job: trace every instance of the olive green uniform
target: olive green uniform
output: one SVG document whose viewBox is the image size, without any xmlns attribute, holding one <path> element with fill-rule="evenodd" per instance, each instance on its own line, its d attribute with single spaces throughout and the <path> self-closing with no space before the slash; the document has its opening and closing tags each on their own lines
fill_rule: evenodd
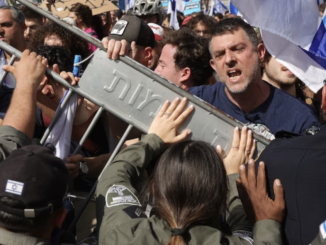
<svg viewBox="0 0 326 245">
<path fill-rule="evenodd" d="M 31 141 L 25 134 L 18 130 L 10 126 L 4 125 L 6 126 L 0 126 L 0 161 L 6 159 L 9 154 L 13 151 L 24 146 L 31 144 Z"/>
<path fill-rule="evenodd" d="M 167 222 L 155 216 L 148 217 L 144 214 L 137 196 L 137 190 L 133 187 L 142 180 L 141 174 L 143 169 L 154 159 L 162 154 L 165 148 L 162 140 L 154 134 L 150 134 L 143 137 L 142 141 L 128 147 L 118 155 L 109 167 L 104 172 L 99 182 L 96 193 L 97 197 L 97 204 L 98 220 L 101 224 L 99 235 L 99 245 L 128 244 L 166 244 L 171 238 L 171 228 Z M 252 244 L 252 225 L 248 221 L 238 194 L 235 180 L 240 176 L 237 174 L 228 175 L 230 192 L 228 199 L 230 205 L 226 220 L 232 231 L 232 235 L 228 235 L 215 228 L 207 226 L 196 226 L 189 229 L 189 244 L 199 244 L 203 245 L 207 244 Z M 278 222 L 271 220 L 265 220 L 255 223 L 253 230 L 253 237 L 255 244 L 282 244 L 280 226 Z"/>
</svg>

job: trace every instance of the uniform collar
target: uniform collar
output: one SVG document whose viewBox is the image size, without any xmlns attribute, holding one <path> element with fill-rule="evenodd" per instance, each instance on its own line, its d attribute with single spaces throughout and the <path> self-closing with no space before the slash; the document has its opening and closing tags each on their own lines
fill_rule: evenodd
<svg viewBox="0 0 326 245">
<path fill-rule="evenodd" d="M 43 239 L 29 236 L 24 234 L 11 232 L 0 228 L 0 244 L 3 245 L 50 245 L 50 241 Z"/>
</svg>

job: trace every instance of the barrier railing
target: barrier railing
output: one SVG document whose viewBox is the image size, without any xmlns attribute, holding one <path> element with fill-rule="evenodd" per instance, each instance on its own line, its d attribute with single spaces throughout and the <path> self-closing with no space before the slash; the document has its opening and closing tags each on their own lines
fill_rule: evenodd
<svg viewBox="0 0 326 245">
<path fill-rule="evenodd" d="M 137 128 L 144 132 L 146 132 L 159 109 L 166 100 L 172 100 L 176 97 L 186 97 L 195 109 L 191 116 L 184 122 L 180 129 L 188 128 L 192 130 L 191 138 L 197 140 L 202 140 L 209 143 L 214 146 L 221 145 L 223 149 L 228 152 L 231 146 L 234 127 L 242 128 L 242 124 L 229 116 L 172 83 L 161 77 L 142 65 L 127 57 L 121 57 L 116 61 L 108 59 L 104 48 L 101 42 L 87 34 L 78 28 L 67 23 L 61 20 L 50 12 L 26 0 L 17 0 L 21 3 L 32 9 L 40 14 L 74 33 L 80 37 L 100 48 L 94 54 L 79 83 L 73 87 L 60 76 L 50 69 L 46 69 L 46 74 L 62 85 L 68 88 L 69 91 L 64 100 L 59 106 L 58 111 L 41 140 L 43 144 L 60 116 L 67 102 L 74 92 L 99 106 L 98 111 L 81 139 L 75 153 L 78 152 L 104 110 L 116 116 L 129 124 L 128 128 L 124 133 L 102 172 L 98 179 L 100 179 L 104 169 L 108 167 L 118 152 L 133 127 Z M 76 217 L 70 226 L 68 230 L 72 230 L 89 202 L 92 198 L 95 192 L 98 181 L 97 181 L 88 195 L 81 209 L 76 215 Z M 20 52 L 4 42 L 0 41 L 0 48 L 18 58 L 22 57 Z M 269 140 L 254 133 L 253 135 L 257 142 L 257 150 L 261 151 L 265 146 L 269 144 Z M 0 80 L 0 85 L 6 75 L 5 73 Z"/>
</svg>

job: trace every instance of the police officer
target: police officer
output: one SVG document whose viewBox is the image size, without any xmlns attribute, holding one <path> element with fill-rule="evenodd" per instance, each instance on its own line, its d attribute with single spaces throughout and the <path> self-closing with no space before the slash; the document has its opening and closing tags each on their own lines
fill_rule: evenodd
<svg viewBox="0 0 326 245">
<path fill-rule="evenodd" d="M 244 158 L 248 151 L 247 145 L 251 145 L 252 137 L 245 127 L 241 134 L 241 140 L 239 140 L 239 133 L 236 129 L 231 152 L 225 160 L 225 168 L 216 151 L 204 142 L 188 141 L 179 142 L 187 137 L 190 131 L 184 130 L 180 135 L 176 134 L 178 127 L 192 111 L 191 106 L 184 110 L 187 100 L 176 100 L 170 105 L 165 103 L 150 127 L 149 134 L 143 137 L 141 141 L 124 149 L 104 172 L 97 187 L 97 209 L 104 212 L 99 235 L 99 244 L 182 244 L 186 242 L 190 244 L 253 244 L 252 235 L 252 224 L 248 220 L 238 196 L 235 180 L 239 177 L 239 166 L 248 160 Z M 280 221 L 273 215 L 261 215 L 256 221 L 253 236 L 257 240 L 257 244 L 281 244 L 280 227 Z M 150 210 L 148 205 L 145 211 L 141 206 L 138 193 L 143 171 L 150 162 L 161 155 L 167 146 L 173 144 L 162 156 L 156 167 L 152 180 L 147 186 L 144 193 L 152 195 L 154 200 L 154 209 Z M 269 213 L 268 207 L 262 206 L 258 209 L 264 213 Z M 229 231 L 224 231 L 223 224 L 229 225 Z M 278 214 L 284 210 L 279 208 L 275 210 Z M 227 208 L 227 215 L 222 215 Z M 222 217 L 223 221 L 215 222 Z M 151 211 L 155 211 L 155 215 L 151 215 Z"/>
<path fill-rule="evenodd" d="M 12 152 L 9 157 L 0 164 L 0 245 L 7 245 L 11 244 L 20 245 L 49 244 L 58 244 L 62 243 L 71 244 L 75 244 L 74 237 L 66 233 L 62 234 L 59 233 L 61 225 L 65 218 L 64 202 L 67 192 L 69 176 L 68 172 L 62 160 L 54 156 L 51 149 L 41 146 L 30 145 Z"/>
<path fill-rule="evenodd" d="M 326 126 L 314 129 L 307 134 L 291 138 L 280 138 L 273 141 L 263 151 L 256 163 L 257 167 L 260 161 L 264 161 L 266 165 L 267 183 L 267 189 L 271 197 L 275 197 L 272 187 L 272 182 L 275 178 L 279 178 L 282 182 L 285 192 L 285 197 L 287 213 L 284 224 L 285 237 L 288 244 L 297 245 L 309 244 L 315 237 L 318 233 L 318 227 L 326 218 L 326 210 L 325 206 L 326 200 L 326 180 L 325 176 L 326 170 Z M 326 86 L 324 86 L 322 93 L 322 110 L 326 110 Z"/>
</svg>

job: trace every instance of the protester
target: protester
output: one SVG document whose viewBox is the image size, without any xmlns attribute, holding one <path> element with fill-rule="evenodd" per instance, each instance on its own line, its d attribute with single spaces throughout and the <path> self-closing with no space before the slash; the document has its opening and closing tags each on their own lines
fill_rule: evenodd
<svg viewBox="0 0 326 245">
<path fill-rule="evenodd" d="M 63 203 L 66 198 L 68 185 L 68 172 L 61 159 L 54 156 L 52 151 L 48 147 L 40 146 L 25 146 L 23 148 L 13 151 L 7 159 L 1 162 L 0 167 L 1 176 L 0 181 L 0 244 L 6 245 L 15 244 L 51 244 L 51 239 L 53 244 L 76 244 L 72 235 L 64 234 L 59 235 L 59 230 L 66 215 Z M 17 80 L 17 88 L 19 83 Z"/>
<path fill-rule="evenodd" d="M 230 18 L 221 21 L 217 23 L 209 47 L 212 58 L 210 62 L 212 67 L 216 72 L 222 83 L 219 82 L 213 85 L 190 88 L 189 91 L 239 121 L 245 124 L 259 134 L 261 134 L 270 139 L 274 139 L 274 135 L 280 131 L 284 131 L 298 134 L 303 133 L 310 127 L 318 125 L 318 120 L 311 107 L 303 103 L 284 92 L 270 85 L 262 80 L 261 68 L 260 65 L 263 61 L 265 53 L 265 46 L 259 42 L 256 32 L 251 26 L 240 19 L 234 18 Z"/>
<path fill-rule="evenodd" d="M 107 53 L 109 58 L 117 59 L 118 55 L 127 55 L 141 64 L 148 67 L 153 63 L 152 58 L 153 60 L 152 51 L 155 46 L 155 37 L 153 32 L 151 28 L 145 23 L 140 19 L 134 16 L 123 16 L 116 24 L 112 30 L 110 35 L 108 39 L 103 39 L 104 46 L 108 49 Z"/>
<path fill-rule="evenodd" d="M 191 30 L 182 28 L 179 31 L 171 33 L 164 38 L 163 43 L 164 46 L 156 68 L 155 72 L 186 90 L 192 87 L 206 84 L 207 80 L 212 76 L 213 71 L 209 64 L 210 57 L 207 40 L 197 35 Z"/>
<path fill-rule="evenodd" d="M 81 4 L 82 3 L 77 3 L 71 7 L 69 10 L 69 17 L 70 17 L 76 21 L 77 27 L 81 29 L 90 35 L 98 39 L 98 35 L 92 27 L 92 21 L 91 23 L 92 17 L 92 11 L 89 6 Z M 90 53 L 94 52 L 97 48 L 96 46 L 90 43 L 88 44 Z"/>
<path fill-rule="evenodd" d="M 81 55 L 81 58 L 84 59 L 88 57 L 89 55 L 88 45 L 86 41 L 74 34 L 62 27 L 52 22 L 46 24 L 37 30 L 33 36 L 29 45 L 30 50 L 36 50 L 40 46 L 46 45 L 53 46 L 62 46 L 70 50 L 72 55 Z"/>
<path fill-rule="evenodd" d="M 1 144 L 0 151 L 0 160 L 4 159 L 14 150 L 26 145 L 31 144 L 31 140 L 33 136 L 36 114 L 36 97 L 37 89 L 43 78 L 47 64 L 47 60 L 42 58 L 42 57 L 30 52 L 29 50 L 25 50 L 19 63 L 16 67 L 5 65 L 3 69 L 13 74 L 17 82 L 11 101 L 9 108 L 0 127 L 0 140 Z"/>
<path fill-rule="evenodd" d="M 206 38 L 210 38 L 211 34 L 212 35 L 214 27 L 217 22 L 213 17 L 208 16 L 203 13 L 200 13 L 194 17 L 190 19 L 188 23 L 183 26 L 191 29 L 194 30 L 197 34 Z"/>
<path fill-rule="evenodd" d="M 169 103 L 165 103 L 151 125 L 147 135 L 140 142 L 128 147 L 118 155 L 104 173 L 105 178 L 101 178 L 96 191 L 98 212 L 104 213 L 99 238 L 99 244 L 119 244 L 123 243 L 144 244 L 182 244 L 186 243 L 203 244 L 209 244 L 213 242 L 219 244 L 254 244 L 250 234 L 252 230 L 252 225 L 245 214 L 235 186 L 235 181 L 239 175 L 239 165 L 246 161 L 247 147 L 251 145 L 251 140 L 247 141 L 247 130 L 242 130 L 241 141 L 239 141 L 239 133 L 236 129 L 233 144 L 237 144 L 238 148 L 233 148 L 233 152 L 224 161 L 225 166 L 215 150 L 208 143 L 189 141 L 179 142 L 187 137 L 189 130 L 184 130 L 181 134 L 177 134 L 178 127 L 192 111 L 192 107 L 183 110 L 188 100 L 175 99 L 169 107 Z M 257 215 L 254 231 L 255 242 L 281 244 L 280 227 L 280 215 L 283 211 L 282 207 L 274 208 L 275 212 L 271 212 L 268 205 L 258 205 L 255 210 L 257 214 L 264 213 L 269 215 Z M 152 178 L 143 188 L 145 199 L 150 194 L 154 200 L 149 205 L 154 208 L 150 211 L 141 200 L 138 193 L 141 188 L 136 184 L 141 182 L 142 175 L 140 173 L 155 159 L 162 154 Z M 229 224 L 229 231 L 227 232 L 222 228 Z"/>
<path fill-rule="evenodd" d="M 24 36 L 26 41 L 28 42 L 30 41 L 32 36 L 36 31 L 36 30 L 42 26 L 46 23 L 46 18 L 41 15 L 40 15 L 24 5 L 21 5 L 19 8 L 23 13 L 25 17 L 25 22 L 26 28 L 24 32 Z"/>
<path fill-rule="evenodd" d="M 326 7 L 326 3 L 323 3 L 318 6 L 321 17 L 325 16 L 324 15 L 325 7 Z"/>
<path fill-rule="evenodd" d="M 134 15 L 141 19 L 146 23 L 154 23 L 160 25 L 162 25 L 164 13 L 164 11 L 160 0 L 153 0 L 155 1 L 147 0 L 137 0 L 133 8 L 133 15 Z"/>
<path fill-rule="evenodd" d="M 0 35 L 1 41 L 5 42 L 11 46 L 22 52 L 22 51 L 26 49 L 26 42 L 24 38 L 24 32 L 26 28 L 24 16 L 22 12 L 15 7 L 7 6 L 0 6 L 0 24 L 1 28 L 0 31 Z M 12 55 L 2 50 L 1 49 L 0 56 L 0 69 L 6 64 L 10 61 Z M 5 82 L 6 86 L 10 88 L 14 88 L 16 84 L 15 78 L 10 74 L 6 77 Z"/>
<path fill-rule="evenodd" d="M 163 45 L 162 40 L 165 34 L 165 30 L 160 26 L 156 24 L 152 23 L 147 24 L 149 25 L 149 26 L 152 30 L 154 34 L 155 38 L 155 45 L 153 49 L 152 50 L 152 57 L 148 66 L 148 68 L 154 71 L 156 69 L 158 62 L 160 56 L 163 48 Z"/>
</svg>

